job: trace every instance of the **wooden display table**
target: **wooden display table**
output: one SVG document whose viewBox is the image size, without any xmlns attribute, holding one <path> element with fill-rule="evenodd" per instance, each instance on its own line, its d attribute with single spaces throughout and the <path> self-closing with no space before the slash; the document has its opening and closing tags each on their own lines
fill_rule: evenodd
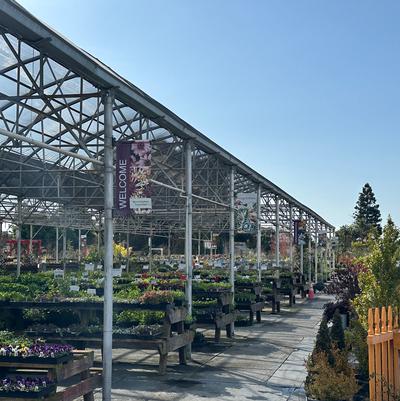
<svg viewBox="0 0 400 401">
<path fill-rule="evenodd" d="M 233 296 L 232 292 L 221 292 L 217 291 L 213 292 L 207 292 L 197 291 L 193 293 L 194 298 L 199 299 L 217 299 L 217 305 L 213 307 L 208 308 L 207 312 L 210 316 L 210 320 L 211 320 L 215 327 L 215 333 L 214 338 L 216 342 L 220 341 L 221 334 L 221 330 L 226 329 L 226 335 L 228 338 L 232 338 L 231 324 L 235 322 L 237 314 L 233 307 Z"/>
<path fill-rule="evenodd" d="M 252 325 L 254 321 L 254 316 L 256 316 L 257 323 L 261 323 L 261 313 L 265 305 L 264 300 L 261 295 L 262 295 L 262 287 L 260 283 L 253 283 L 251 284 L 239 284 L 235 286 L 235 290 L 239 291 L 245 291 L 255 295 L 255 301 L 241 302 L 239 301 L 235 303 L 235 308 L 239 311 L 249 311 L 249 321 Z"/>
<path fill-rule="evenodd" d="M 190 330 L 185 330 L 184 321 L 188 314 L 187 306 L 177 306 L 173 304 L 165 304 L 151 305 L 131 303 L 114 303 L 113 307 L 114 311 L 129 310 L 140 310 L 163 311 L 164 315 L 162 327 L 162 333 L 160 337 L 141 338 L 137 338 L 127 335 L 121 336 L 115 335 L 113 341 L 113 347 L 118 348 L 141 349 L 152 349 L 157 350 L 160 356 L 159 369 L 160 374 L 165 374 L 167 365 L 168 353 L 174 351 L 178 351 L 180 364 L 186 364 L 187 360 L 187 346 L 191 344 L 194 338 L 194 331 Z M 99 302 L 4 302 L 0 302 L 0 307 L 11 310 L 32 308 L 39 309 L 64 309 L 73 310 L 79 313 L 82 325 L 87 323 L 94 312 L 99 312 L 103 310 L 103 303 Z M 102 333 L 86 336 L 61 336 L 55 332 L 27 332 L 28 336 L 41 337 L 53 342 L 66 343 L 81 349 L 90 348 L 102 349 L 103 342 Z"/>
<path fill-rule="evenodd" d="M 19 399 L 27 401 L 35 401 L 39 400 L 52 401 L 71 401 L 83 396 L 83 401 L 94 401 L 94 390 L 102 386 L 101 379 L 101 370 L 92 368 L 93 366 L 94 355 L 93 351 L 73 351 L 73 358 L 67 361 L 54 364 L 45 363 L 13 362 L 4 362 L 0 361 L 0 369 L 2 374 L 7 374 L 12 373 L 20 375 L 25 372 L 30 375 L 34 374 L 37 376 L 46 376 L 58 386 L 63 387 L 63 382 L 68 379 L 75 378 L 75 383 L 59 390 L 56 393 L 41 397 L 35 397 L 29 398 L 27 397 L 19 398 L 15 396 L 9 397 L 1 397 L 0 400 L 7 401 L 15 401 Z"/>
<path fill-rule="evenodd" d="M 264 294 L 265 299 L 269 302 L 271 302 L 272 314 L 280 313 L 280 309 L 281 295 L 280 291 L 281 285 L 281 279 L 278 279 L 270 277 L 267 277 L 263 278 L 263 285 L 266 287 L 272 285 L 272 293 L 268 293 Z"/>
</svg>

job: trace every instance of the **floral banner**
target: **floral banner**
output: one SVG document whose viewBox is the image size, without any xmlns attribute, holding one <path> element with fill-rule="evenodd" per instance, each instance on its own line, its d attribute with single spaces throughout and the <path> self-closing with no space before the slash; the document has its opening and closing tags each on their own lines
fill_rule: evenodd
<svg viewBox="0 0 400 401">
<path fill-rule="evenodd" d="M 304 245 L 305 243 L 305 236 L 306 232 L 305 227 L 305 222 L 302 220 L 294 220 L 294 244 L 297 245 Z"/>
<path fill-rule="evenodd" d="M 119 215 L 127 216 L 132 212 L 136 214 L 147 214 L 151 212 L 152 206 L 150 190 L 151 162 L 151 145 L 150 141 L 135 141 L 133 142 L 118 142 L 116 149 L 116 196 L 115 207 Z"/>
<path fill-rule="evenodd" d="M 253 233 L 257 231 L 257 193 L 238 193 L 236 197 L 235 203 L 236 213 L 236 221 L 237 231 L 243 233 Z"/>
</svg>

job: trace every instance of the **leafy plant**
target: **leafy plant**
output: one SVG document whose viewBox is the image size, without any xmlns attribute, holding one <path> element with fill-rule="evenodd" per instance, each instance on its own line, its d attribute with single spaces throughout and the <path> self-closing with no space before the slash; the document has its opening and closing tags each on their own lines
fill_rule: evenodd
<svg viewBox="0 0 400 401">
<path fill-rule="evenodd" d="M 256 299 L 256 295 L 252 293 L 248 292 L 238 292 L 240 293 L 235 293 L 235 302 L 239 303 L 243 303 L 254 302 Z"/>
<path fill-rule="evenodd" d="M 359 284 L 361 292 L 353 301 L 353 305 L 364 328 L 367 329 L 368 324 L 367 319 L 369 308 L 387 305 L 397 306 L 400 305 L 400 271 L 399 267 L 400 261 L 400 233 L 389 216 L 388 221 L 384 228 L 382 238 L 369 238 L 370 254 L 364 259 L 367 267 L 364 271 L 359 274 Z"/>
<path fill-rule="evenodd" d="M 336 301 L 346 303 L 350 306 L 350 302 L 359 294 L 360 294 L 361 290 L 359 286 L 358 277 L 361 272 L 365 271 L 365 267 L 361 264 L 355 264 L 353 261 L 351 264 L 345 265 L 344 264 L 340 265 L 332 275 L 330 282 L 326 287 L 327 294 L 335 295 Z"/>
</svg>

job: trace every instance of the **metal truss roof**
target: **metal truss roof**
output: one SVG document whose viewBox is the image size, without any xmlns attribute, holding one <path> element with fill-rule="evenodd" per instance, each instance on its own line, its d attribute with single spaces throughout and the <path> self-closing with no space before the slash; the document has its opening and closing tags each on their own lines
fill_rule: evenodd
<svg viewBox="0 0 400 401">
<path fill-rule="evenodd" d="M 235 167 L 235 192 L 251 192 L 261 185 L 262 199 L 261 213 L 264 227 L 276 224 L 276 203 L 279 198 L 279 221 L 283 229 L 291 229 L 290 219 L 302 217 L 311 220 L 316 228 L 333 230 L 333 226 L 316 213 L 245 164 L 101 62 L 66 39 L 33 16 L 13 0 L 1 0 L 0 6 L 0 218 L 12 221 L 17 221 L 17 198 L 22 199 L 22 221 L 29 224 L 56 225 L 90 229 L 99 226 L 104 202 L 103 195 L 102 161 L 104 146 L 104 110 L 102 99 L 103 91 L 112 89 L 115 95 L 113 111 L 113 135 L 115 140 L 151 139 L 153 150 L 153 213 L 149 216 L 135 216 L 129 221 L 119 218 L 115 220 L 116 231 L 130 231 L 140 233 L 178 231 L 185 229 L 185 141 L 190 140 L 192 144 L 193 170 L 193 230 L 221 232 L 227 230 L 229 225 L 229 176 L 231 167 Z"/>
</svg>

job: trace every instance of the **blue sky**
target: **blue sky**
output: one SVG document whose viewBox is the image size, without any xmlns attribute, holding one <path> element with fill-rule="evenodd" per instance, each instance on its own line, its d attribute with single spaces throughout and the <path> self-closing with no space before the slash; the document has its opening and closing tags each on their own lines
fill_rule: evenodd
<svg viewBox="0 0 400 401">
<path fill-rule="evenodd" d="M 384 220 L 389 213 L 400 225 L 398 164 L 400 112 L 400 2 L 396 0 L 334 0 L 204 0 L 198 1 L 176 0 L 18 0 L 28 10 L 77 44 L 97 57 L 228 150 L 337 226 L 350 223 L 358 193 L 367 180 L 373 186 Z"/>
</svg>

